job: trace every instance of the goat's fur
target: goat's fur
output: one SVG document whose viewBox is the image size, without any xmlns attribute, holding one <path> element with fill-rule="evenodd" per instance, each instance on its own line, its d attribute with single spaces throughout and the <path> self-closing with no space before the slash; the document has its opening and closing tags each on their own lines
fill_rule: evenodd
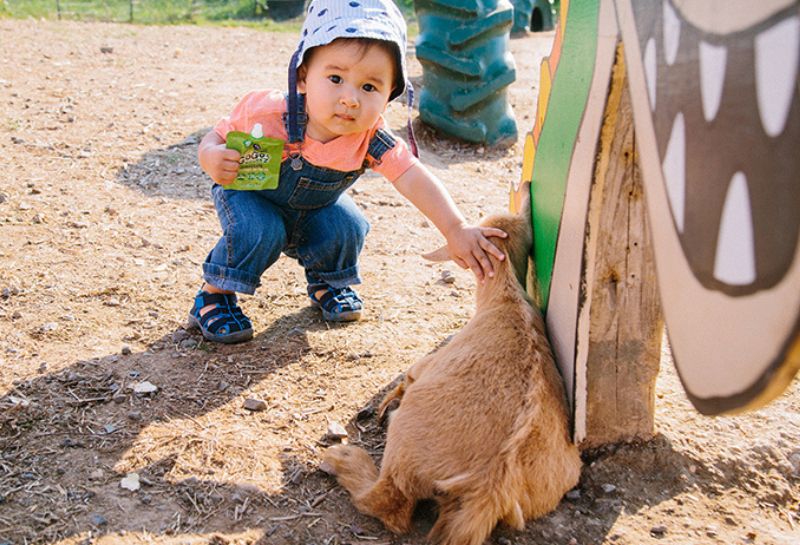
<svg viewBox="0 0 800 545">
<path fill-rule="evenodd" d="M 543 319 L 523 289 L 531 244 L 530 215 L 490 217 L 482 224 L 504 230 L 509 237 L 491 239 L 508 256 L 502 262 L 491 257 L 495 275 L 478 285 L 476 314 L 445 347 L 419 360 L 408 370 L 403 383 L 388 394 L 381 407 L 382 412 L 393 399 L 402 398 L 399 408 L 391 415 L 381 470 L 377 470 L 370 456 L 360 447 L 341 445 L 326 450 L 323 460 L 342 486 L 348 490 L 358 511 L 378 518 L 394 533 L 407 532 L 416 500 L 434 497 L 439 505 L 439 516 L 428 537 L 441 545 L 481 545 L 499 521 L 521 530 L 526 519 L 538 517 L 554 510 L 565 492 L 577 484 L 581 466 L 578 450 L 570 440 L 563 388 L 545 333 Z"/>
</svg>

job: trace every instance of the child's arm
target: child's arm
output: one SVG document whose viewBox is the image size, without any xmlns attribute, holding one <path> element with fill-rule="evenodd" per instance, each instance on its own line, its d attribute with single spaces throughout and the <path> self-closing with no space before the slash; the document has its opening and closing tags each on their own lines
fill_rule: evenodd
<svg viewBox="0 0 800 545">
<path fill-rule="evenodd" d="M 456 206 L 448 192 L 439 180 L 421 164 L 417 163 L 410 168 L 393 182 L 395 188 L 433 222 L 446 239 L 450 256 L 462 268 L 470 268 L 481 282 L 485 275 L 494 276 L 494 271 L 486 253 L 490 253 L 500 260 L 504 259 L 504 254 L 493 244 L 489 241 L 488 237 L 506 237 L 507 233 L 495 228 L 485 228 L 468 224 Z"/>
<path fill-rule="evenodd" d="M 212 129 L 201 141 L 198 150 L 198 159 L 201 167 L 217 184 L 226 185 L 231 183 L 236 179 L 239 169 L 239 160 L 241 156 L 238 151 L 226 148 L 224 140 Z"/>
</svg>

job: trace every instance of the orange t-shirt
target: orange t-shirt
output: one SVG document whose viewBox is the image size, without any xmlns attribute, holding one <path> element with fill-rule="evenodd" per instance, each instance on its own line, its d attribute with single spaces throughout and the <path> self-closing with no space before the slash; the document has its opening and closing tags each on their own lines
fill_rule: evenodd
<svg viewBox="0 0 800 545">
<path fill-rule="evenodd" d="M 379 163 L 367 155 L 369 142 L 377 130 L 384 127 L 385 122 L 382 115 L 369 131 L 340 136 L 326 143 L 319 142 L 305 135 L 300 150 L 303 157 L 313 165 L 340 171 L 354 171 L 360 169 L 366 157 L 369 167 L 385 176 L 390 182 L 395 180 L 418 161 L 410 151 L 406 143 L 397 137 L 395 147 L 386 151 Z M 241 100 L 230 115 L 220 120 L 213 129 L 224 140 L 230 130 L 251 133 L 255 124 L 261 124 L 263 136 L 281 139 L 286 142 L 281 160 L 285 160 L 296 145 L 288 143 L 288 136 L 284 125 L 283 114 L 288 110 L 284 93 L 275 90 L 251 91 Z"/>
</svg>

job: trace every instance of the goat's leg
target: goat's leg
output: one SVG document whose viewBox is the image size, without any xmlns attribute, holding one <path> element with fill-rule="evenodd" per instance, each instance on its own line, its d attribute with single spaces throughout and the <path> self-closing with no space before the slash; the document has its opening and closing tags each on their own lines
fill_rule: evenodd
<svg viewBox="0 0 800 545">
<path fill-rule="evenodd" d="M 424 372 L 434 360 L 429 356 L 421 359 L 411 366 L 406 373 L 401 383 L 399 384 L 385 396 L 378 409 L 378 417 L 380 422 L 384 422 L 387 411 L 397 409 L 389 406 L 396 400 L 401 400 L 407 388 L 414 382 L 419 379 Z"/>
<path fill-rule="evenodd" d="M 405 533 L 409 529 L 415 503 L 413 499 L 407 497 L 395 484 L 391 477 L 379 476 L 377 469 L 370 456 L 363 449 L 352 446 L 339 445 L 328 449 L 324 455 L 324 460 L 332 469 L 338 481 L 351 495 L 353 503 L 360 512 L 380 519 L 389 530 L 395 533 Z"/>
<path fill-rule="evenodd" d="M 407 386 L 406 382 L 409 378 L 406 376 L 400 383 L 383 398 L 378 410 L 378 419 L 381 423 L 385 420 L 387 411 L 396 409 L 396 407 L 392 408 L 391 405 L 396 401 L 398 402 L 393 405 L 398 405 L 404 394 Z"/>
</svg>

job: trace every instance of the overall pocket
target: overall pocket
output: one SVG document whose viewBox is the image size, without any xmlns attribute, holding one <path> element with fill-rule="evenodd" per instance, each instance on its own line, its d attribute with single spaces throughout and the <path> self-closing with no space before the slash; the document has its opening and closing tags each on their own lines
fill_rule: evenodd
<svg viewBox="0 0 800 545">
<path fill-rule="evenodd" d="M 357 178 L 353 175 L 347 175 L 343 179 L 328 181 L 316 180 L 306 177 L 300 177 L 291 195 L 288 200 L 288 205 L 293 208 L 299 210 L 310 210 L 325 207 L 335 202 L 338 198 Z"/>
</svg>

